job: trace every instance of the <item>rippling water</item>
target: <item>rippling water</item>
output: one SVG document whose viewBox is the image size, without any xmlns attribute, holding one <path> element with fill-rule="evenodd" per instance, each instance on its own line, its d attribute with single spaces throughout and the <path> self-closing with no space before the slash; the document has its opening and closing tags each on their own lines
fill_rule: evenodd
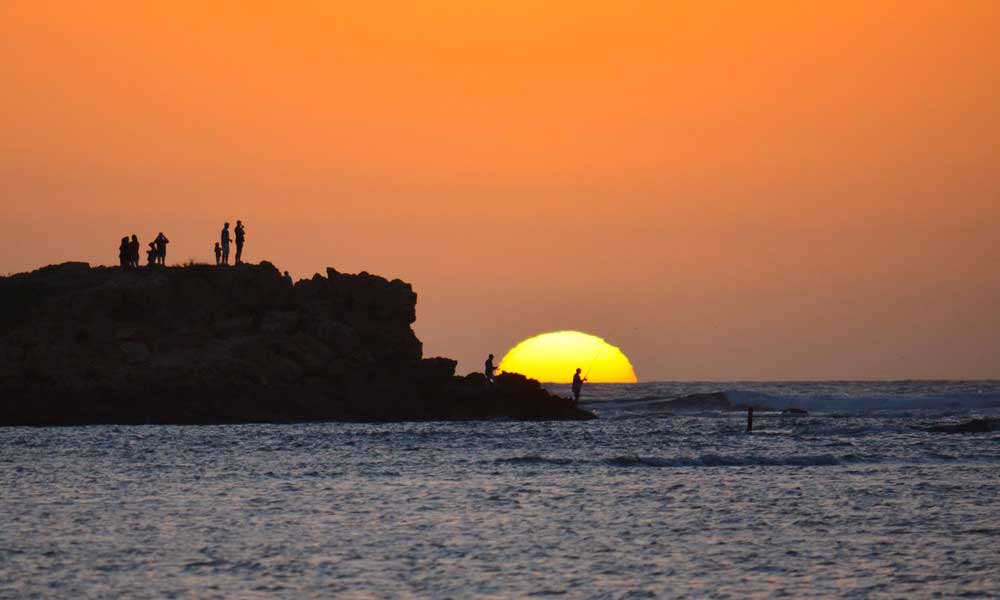
<svg viewBox="0 0 1000 600">
<path fill-rule="evenodd" d="M 589 404 L 603 419 L 584 423 L 510 423 L 324 424 L 169 427 L 0 428 L 0 510 L 0 597 L 193 596 L 285 597 L 349 595 L 440 597 L 568 595 L 572 597 L 977 596 L 1000 596 L 1000 433 L 949 435 L 916 432 L 910 426 L 1000 413 L 1000 383 L 908 383 L 890 384 L 651 384 L 589 387 Z M 755 433 L 747 436 L 743 414 L 669 415 L 661 401 L 678 393 L 721 389 L 781 407 L 797 404 L 814 412 L 807 417 L 758 414 Z"/>
</svg>

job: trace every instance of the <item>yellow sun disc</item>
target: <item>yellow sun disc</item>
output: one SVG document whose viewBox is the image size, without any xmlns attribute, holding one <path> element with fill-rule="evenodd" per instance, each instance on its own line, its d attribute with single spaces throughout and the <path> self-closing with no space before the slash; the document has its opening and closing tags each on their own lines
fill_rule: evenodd
<svg viewBox="0 0 1000 600">
<path fill-rule="evenodd" d="M 591 383 L 635 383 L 637 379 L 630 361 L 620 349 L 599 337 L 576 331 L 558 331 L 543 334 L 524 340 L 508 351 L 499 364 L 499 370 L 519 373 L 542 382 L 561 383 L 570 382 L 576 369 L 580 368 Z"/>
</svg>

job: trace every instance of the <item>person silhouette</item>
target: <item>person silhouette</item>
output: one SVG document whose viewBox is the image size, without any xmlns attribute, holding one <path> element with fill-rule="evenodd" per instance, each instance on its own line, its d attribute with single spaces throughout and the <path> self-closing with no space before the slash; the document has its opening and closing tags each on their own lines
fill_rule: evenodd
<svg viewBox="0 0 1000 600">
<path fill-rule="evenodd" d="M 485 362 L 484 367 L 484 373 L 486 380 L 489 384 L 495 384 L 495 366 L 493 365 L 494 355 L 490 353 Z"/>
<path fill-rule="evenodd" d="M 230 242 L 229 222 L 225 222 L 221 234 L 222 260 L 222 264 L 228 265 Z"/>
<path fill-rule="evenodd" d="M 221 263 L 222 250 L 219 242 L 216 242 L 214 246 L 215 262 L 217 266 Z"/>
<path fill-rule="evenodd" d="M 236 252 L 234 264 L 239 265 L 241 262 L 242 252 L 245 240 L 245 232 L 244 227 L 241 221 L 237 220 L 234 232 L 235 236 Z"/>
<path fill-rule="evenodd" d="M 289 285 L 294 286 L 293 278 L 292 277 L 289 273 L 288 271 L 284 271 L 284 272 L 283 276 L 285 280 Z"/>
<path fill-rule="evenodd" d="M 154 241 L 154 244 L 156 252 L 156 262 L 161 265 L 165 265 L 166 247 L 169 241 L 160 231 Z"/>
<path fill-rule="evenodd" d="M 582 388 L 583 382 L 587 381 L 587 377 L 581 377 L 581 369 L 577 368 L 572 380 L 572 390 L 574 398 L 574 406 L 578 405 Z"/>
<path fill-rule="evenodd" d="M 121 239 L 119 251 L 120 268 L 127 268 L 129 265 L 129 239 L 127 235 Z"/>
<path fill-rule="evenodd" d="M 148 244 L 147 257 L 147 266 L 151 267 L 157 264 L 157 260 L 159 252 L 156 241 L 156 239 Z"/>
<path fill-rule="evenodd" d="M 128 259 L 131 266 L 137 268 L 139 264 L 139 260 L 140 244 L 136 235 L 132 234 L 129 244 L 129 253 Z"/>
</svg>

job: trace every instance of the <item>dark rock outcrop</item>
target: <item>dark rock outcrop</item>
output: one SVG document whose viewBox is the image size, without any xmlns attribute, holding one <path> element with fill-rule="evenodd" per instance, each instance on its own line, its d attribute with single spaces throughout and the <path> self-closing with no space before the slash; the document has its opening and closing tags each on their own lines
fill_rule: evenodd
<svg viewBox="0 0 1000 600">
<path fill-rule="evenodd" d="M 227 268 L 197 266 L 125 270 L 68 263 L 0 279 L 0 425 L 33 425 L 107 423 L 207 423 L 318 420 L 428 420 L 502 418 L 525 419 L 587 419 L 595 416 L 544 390 L 537 382 L 507 373 L 491 387 L 480 377 L 455 377 L 455 360 L 422 357 L 422 346 L 411 327 L 415 319 L 416 295 L 409 284 L 368 274 L 346 275 L 334 270 L 291 285 L 272 264 L 265 263 Z"/>
</svg>

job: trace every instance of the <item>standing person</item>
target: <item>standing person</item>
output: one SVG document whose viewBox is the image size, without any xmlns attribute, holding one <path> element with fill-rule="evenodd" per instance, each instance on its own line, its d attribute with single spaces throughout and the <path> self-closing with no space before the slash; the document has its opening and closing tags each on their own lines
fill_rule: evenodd
<svg viewBox="0 0 1000 600">
<path fill-rule="evenodd" d="M 487 383 L 491 384 L 495 384 L 495 366 L 493 365 L 494 355 L 490 353 L 484 365 L 484 372 L 486 379 Z"/>
<path fill-rule="evenodd" d="M 229 222 L 225 222 L 221 234 L 222 260 L 222 264 L 228 265 L 230 242 Z"/>
<path fill-rule="evenodd" d="M 583 383 L 588 379 L 585 377 L 581 377 L 581 369 L 577 368 L 573 377 L 572 388 L 574 399 L 574 406 L 578 406 Z"/>
<path fill-rule="evenodd" d="M 127 268 L 129 265 L 129 239 L 127 235 L 121 239 L 119 251 L 120 268 Z"/>
<path fill-rule="evenodd" d="M 214 247 L 215 259 L 215 263 L 217 266 L 220 265 L 221 261 L 222 250 L 219 242 L 216 242 Z"/>
<path fill-rule="evenodd" d="M 244 227 L 241 221 L 237 219 L 236 225 L 234 230 L 235 236 L 236 251 L 235 264 L 238 265 L 242 263 L 241 259 L 242 255 L 242 252 L 245 240 L 245 232 Z"/>
<path fill-rule="evenodd" d="M 154 241 L 156 252 L 156 262 L 161 265 L 165 265 L 166 247 L 169 241 L 161 231 Z"/>
<path fill-rule="evenodd" d="M 129 243 L 129 248 L 128 259 L 131 266 L 137 268 L 139 265 L 139 259 L 140 245 L 137 236 L 133 234 Z"/>
</svg>

